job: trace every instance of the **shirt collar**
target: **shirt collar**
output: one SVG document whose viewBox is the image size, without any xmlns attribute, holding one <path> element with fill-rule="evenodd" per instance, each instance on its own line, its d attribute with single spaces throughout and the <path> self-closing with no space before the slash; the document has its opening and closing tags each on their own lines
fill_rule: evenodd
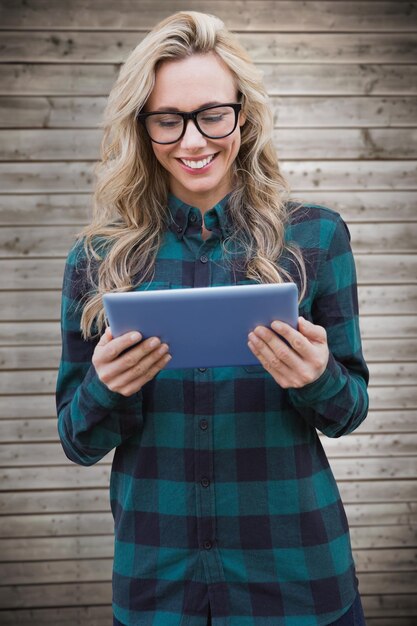
<svg viewBox="0 0 417 626">
<path fill-rule="evenodd" d="M 177 237 L 178 239 L 182 239 L 188 228 L 201 230 L 202 222 L 202 215 L 199 209 L 182 201 L 169 192 L 168 199 L 168 205 L 169 213 L 171 218 L 169 228 Z M 218 234 L 219 237 L 224 238 L 230 234 L 231 228 L 230 216 L 228 209 L 228 203 L 231 194 L 229 193 L 209 210 L 204 213 L 204 223 L 206 228 L 211 231 Z"/>
</svg>

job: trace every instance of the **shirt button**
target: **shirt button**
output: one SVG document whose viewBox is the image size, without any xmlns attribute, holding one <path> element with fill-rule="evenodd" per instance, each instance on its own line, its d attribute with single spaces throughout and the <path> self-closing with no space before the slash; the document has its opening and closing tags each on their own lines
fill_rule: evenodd
<svg viewBox="0 0 417 626">
<path fill-rule="evenodd" d="M 201 368 L 198 368 L 199 371 L 203 373 L 208 369 L 204 367 L 199 367 Z"/>
<path fill-rule="evenodd" d="M 206 430 L 208 427 L 208 421 L 204 419 L 203 418 L 200 422 L 200 427 L 202 430 Z"/>
<path fill-rule="evenodd" d="M 207 487 L 210 485 L 210 481 L 207 477 L 203 477 L 200 482 L 201 482 L 201 485 L 206 488 Z"/>
<path fill-rule="evenodd" d="M 177 233 L 181 233 L 183 232 L 183 228 L 181 227 L 177 227 Z"/>
<path fill-rule="evenodd" d="M 208 540 L 206 540 L 203 545 L 206 550 L 210 550 L 212 547 L 212 542 Z"/>
<path fill-rule="evenodd" d="M 191 214 L 190 219 L 190 220 L 192 223 L 196 222 L 197 218 L 198 217 L 194 214 Z"/>
<path fill-rule="evenodd" d="M 208 257 L 206 255 L 202 255 L 200 258 L 200 261 L 203 263 L 207 263 L 208 261 Z"/>
</svg>

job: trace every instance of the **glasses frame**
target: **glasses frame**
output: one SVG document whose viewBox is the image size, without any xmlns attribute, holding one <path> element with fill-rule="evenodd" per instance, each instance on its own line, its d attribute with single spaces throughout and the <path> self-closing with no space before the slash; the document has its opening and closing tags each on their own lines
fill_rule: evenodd
<svg viewBox="0 0 417 626">
<path fill-rule="evenodd" d="M 238 115 L 242 107 L 242 103 L 223 103 L 221 104 L 215 104 L 197 109 L 190 112 L 170 111 L 158 111 L 143 113 L 139 113 L 135 118 L 141 123 L 142 123 L 151 141 L 161 145 L 167 145 L 176 143 L 182 139 L 185 134 L 189 119 L 193 121 L 198 131 L 205 137 L 209 139 L 221 139 L 230 135 L 235 131 L 238 121 Z M 203 131 L 200 127 L 197 120 L 197 115 L 204 111 L 227 106 L 233 108 L 235 115 L 235 119 L 233 129 L 225 135 L 217 136 L 212 136 Z M 179 137 L 174 141 L 163 142 L 154 140 L 150 134 L 146 124 L 146 121 L 149 117 L 163 114 L 171 114 L 179 115 L 183 121 L 183 128 Z"/>
</svg>

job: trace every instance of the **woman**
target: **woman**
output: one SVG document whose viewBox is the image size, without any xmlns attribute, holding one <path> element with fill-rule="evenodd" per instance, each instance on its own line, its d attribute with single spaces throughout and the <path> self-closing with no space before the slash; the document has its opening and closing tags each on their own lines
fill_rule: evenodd
<svg viewBox="0 0 417 626">
<path fill-rule="evenodd" d="M 316 429 L 334 438 L 354 430 L 366 416 L 368 371 L 362 356 L 358 320 L 355 270 L 346 226 L 338 214 L 322 206 L 292 204 L 271 142 L 272 120 L 265 90 L 253 63 L 219 19 L 196 12 L 180 12 L 159 24 L 129 56 L 111 93 L 105 117 L 102 161 L 98 169 L 94 219 L 70 252 L 65 272 L 62 307 L 63 351 L 57 386 L 59 433 L 65 453 L 74 462 L 90 466 L 116 447 L 109 490 L 116 531 L 113 582 L 114 623 L 128 625 L 303 626 L 364 624 L 344 510 Z M 259 327 L 248 335 L 248 345 L 261 364 L 253 367 L 166 370 L 170 348 L 155 337 L 143 340 L 137 332 L 114 338 L 104 324 L 101 294 L 113 290 L 175 288 L 295 280 L 300 291 L 300 317 L 297 331 L 276 320 L 271 328 Z"/>
</svg>

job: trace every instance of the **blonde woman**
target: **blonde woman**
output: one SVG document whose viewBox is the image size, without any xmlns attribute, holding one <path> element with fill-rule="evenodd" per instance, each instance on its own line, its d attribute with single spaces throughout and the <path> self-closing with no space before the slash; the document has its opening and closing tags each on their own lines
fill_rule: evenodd
<svg viewBox="0 0 417 626">
<path fill-rule="evenodd" d="M 366 416 L 368 371 L 362 355 L 358 321 L 355 269 L 345 224 L 337 213 L 325 207 L 292 202 L 272 144 L 272 119 L 265 90 L 253 62 L 218 18 L 195 12 L 179 12 L 157 25 L 129 56 L 110 95 L 105 115 L 102 159 L 97 170 L 94 217 L 70 252 L 65 270 L 62 305 L 63 351 L 57 386 L 58 427 L 63 447 L 70 460 L 83 465 L 93 465 L 115 447 L 109 491 L 115 524 L 113 587 L 114 624 L 130 626 L 311 626 L 364 624 L 345 514 L 334 479 L 315 429 L 336 438 L 355 429 Z M 102 294 L 109 291 L 296 281 L 300 294 L 300 314 L 297 331 L 277 320 L 270 328 L 256 327 L 247 340 L 260 365 L 250 368 L 164 369 L 170 358 L 168 345 L 132 332 L 115 339 L 104 325 Z"/>
</svg>

